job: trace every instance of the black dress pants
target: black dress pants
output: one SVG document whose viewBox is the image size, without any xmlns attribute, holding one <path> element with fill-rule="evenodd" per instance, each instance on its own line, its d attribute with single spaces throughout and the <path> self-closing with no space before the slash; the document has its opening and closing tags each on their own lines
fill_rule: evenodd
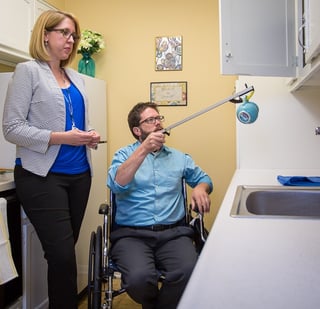
<svg viewBox="0 0 320 309">
<path fill-rule="evenodd" d="M 47 276 L 48 284 L 49 309 L 77 309 L 77 269 L 75 251 L 75 245 L 78 239 L 81 225 L 84 215 L 88 199 L 91 183 L 91 176 L 89 171 L 78 175 L 70 175 L 50 173 L 45 177 L 38 176 L 24 169 L 20 166 L 16 166 L 14 173 L 16 188 L 18 197 L 26 214 L 33 225 L 41 242 L 48 265 L 48 272 Z"/>
<path fill-rule="evenodd" d="M 111 242 L 113 243 L 111 252 L 112 258 L 122 275 L 122 287 L 125 288 L 130 297 L 138 303 L 142 304 L 142 309 L 176 309 L 181 296 L 192 272 L 198 257 L 192 239 L 193 231 L 190 227 L 184 226 L 180 226 L 162 231 L 155 231 L 127 228 L 120 228 L 111 233 Z M 158 282 L 159 276 L 159 272 L 166 277 L 159 288 Z"/>
</svg>

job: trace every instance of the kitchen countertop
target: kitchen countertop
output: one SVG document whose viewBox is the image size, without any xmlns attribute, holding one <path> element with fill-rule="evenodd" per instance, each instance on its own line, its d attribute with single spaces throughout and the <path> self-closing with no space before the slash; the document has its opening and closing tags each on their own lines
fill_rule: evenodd
<svg viewBox="0 0 320 309">
<path fill-rule="evenodd" d="M 14 179 L 14 177 L 13 172 L 8 172 L 4 173 L 1 173 L 0 176 L 0 192 L 8 190 L 13 189 L 15 188 Z"/>
<path fill-rule="evenodd" d="M 256 218 L 234 218 L 230 216 L 230 212 L 235 194 L 238 185 L 276 185 L 281 186 L 276 179 L 276 175 L 293 176 L 320 176 L 320 170 L 245 170 L 241 169 L 236 171 L 230 184 L 205 246 L 180 302 L 178 309 L 192 308 L 229 309 L 241 308 L 252 309 L 281 309 L 285 308 L 296 309 L 316 309 L 320 308 L 320 219 Z"/>
</svg>

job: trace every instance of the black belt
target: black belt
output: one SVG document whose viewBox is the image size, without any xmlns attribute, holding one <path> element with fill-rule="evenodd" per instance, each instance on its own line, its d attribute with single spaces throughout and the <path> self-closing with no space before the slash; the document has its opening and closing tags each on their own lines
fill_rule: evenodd
<svg viewBox="0 0 320 309">
<path fill-rule="evenodd" d="M 120 225 L 117 227 L 124 228 L 129 228 L 138 230 L 142 230 L 159 231 L 163 231 L 169 229 L 171 229 L 175 227 L 185 225 L 185 220 L 183 219 L 173 224 L 160 224 L 145 226 L 126 226 Z"/>
</svg>

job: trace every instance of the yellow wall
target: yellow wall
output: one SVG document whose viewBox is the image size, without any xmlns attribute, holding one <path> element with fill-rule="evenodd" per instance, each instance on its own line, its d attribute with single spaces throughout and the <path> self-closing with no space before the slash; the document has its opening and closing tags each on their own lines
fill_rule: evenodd
<svg viewBox="0 0 320 309">
<path fill-rule="evenodd" d="M 63 0 L 47 0 L 49 1 L 45 1 L 48 3 L 52 5 L 52 6 L 61 10 L 64 10 L 65 8 L 65 1 Z"/>
<path fill-rule="evenodd" d="M 187 1 L 183 0 L 163 0 L 159 2 L 147 0 L 124 1 L 120 0 L 76 0 L 53 0 L 49 3 L 72 12 L 79 18 L 82 29 L 88 28 L 102 33 L 106 43 L 106 50 L 93 56 L 96 61 L 96 77 L 107 81 L 108 127 L 108 154 L 109 164 L 114 152 L 119 148 L 133 141 L 126 122 L 128 110 L 137 102 L 149 100 L 150 82 L 188 81 L 188 105 L 184 107 L 160 107 L 160 112 L 166 117 L 165 126 L 177 121 L 233 94 L 235 77 L 221 76 L 219 72 L 219 37 L 218 0 Z M 213 178 L 215 189 L 212 198 L 213 207 L 210 215 L 206 217 L 207 226 L 211 226 L 235 168 L 235 121 L 233 104 L 225 104 L 217 109 L 199 117 L 172 130 L 171 136 L 167 138 L 167 144 L 191 154 L 195 160 Z M 181 35 L 183 39 L 183 71 L 155 71 L 155 36 Z M 72 67 L 77 68 L 77 62 Z"/>
<path fill-rule="evenodd" d="M 183 0 L 165 0 L 158 2 L 147 0 L 124 1 L 120 0 L 79 0 L 75 2 L 71 0 L 49 0 L 50 4 L 60 9 L 72 12 L 79 18 L 82 29 L 88 28 L 102 33 L 106 43 L 106 49 L 93 57 L 96 61 L 96 77 L 107 81 L 108 137 L 108 159 L 110 164 L 113 153 L 119 148 L 133 141 L 131 134 L 128 129 L 126 121 L 128 111 L 136 102 L 149 100 L 150 82 L 188 81 L 188 105 L 184 107 L 160 107 L 160 111 L 166 118 L 165 127 L 204 108 L 230 95 L 234 90 L 235 77 L 221 76 L 219 72 L 219 39 L 218 0 L 187 1 Z M 167 144 L 191 154 L 195 160 L 213 179 L 215 187 L 212 197 L 212 211 L 206 218 L 207 226 L 211 226 L 235 168 L 235 121 L 233 104 L 226 104 L 172 130 L 171 136 L 167 138 Z M 183 71 L 155 71 L 155 36 L 181 35 L 183 39 Z M 13 71 L 14 68 L 0 64 L 0 72 Z M 72 66 L 76 69 L 80 54 Z"/>
<path fill-rule="evenodd" d="M 14 67 L 8 66 L 1 63 L 0 64 L 0 72 L 12 72 L 14 71 Z"/>
</svg>

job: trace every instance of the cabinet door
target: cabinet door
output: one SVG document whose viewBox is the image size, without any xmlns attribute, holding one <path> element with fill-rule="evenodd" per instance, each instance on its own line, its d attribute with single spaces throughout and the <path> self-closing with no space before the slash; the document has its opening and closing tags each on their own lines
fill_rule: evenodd
<svg viewBox="0 0 320 309">
<path fill-rule="evenodd" d="M 33 24 L 33 0 L 0 0 L 0 30 L 0 47 L 21 52 L 26 55 L 28 55 L 29 45 L 29 41 L 32 28 Z"/>
<path fill-rule="evenodd" d="M 305 21 L 307 28 L 305 35 L 306 35 L 307 46 L 306 47 L 305 61 L 308 63 L 320 53 L 320 0 L 304 0 L 305 16 Z"/>
<path fill-rule="evenodd" d="M 23 298 L 22 300 L 24 309 L 44 309 L 48 308 L 47 278 L 47 262 L 46 262 L 40 241 L 33 226 L 28 219 L 25 219 L 22 226 L 23 260 Z"/>
<path fill-rule="evenodd" d="M 276 76 L 293 77 L 296 73 L 295 28 L 295 0 L 220 0 L 220 25 L 221 73 L 235 75 Z"/>
</svg>

